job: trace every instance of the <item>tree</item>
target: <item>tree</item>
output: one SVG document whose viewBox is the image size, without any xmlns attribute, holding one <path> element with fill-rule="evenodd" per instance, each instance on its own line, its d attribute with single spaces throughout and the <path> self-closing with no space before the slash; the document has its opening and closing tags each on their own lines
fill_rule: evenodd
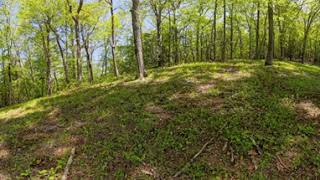
<svg viewBox="0 0 320 180">
<path fill-rule="evenodd" d="M 135 49 L 136 59 L 138 66 L 139 73 L 138 74 L 139 79 L 142 80 L 144 79 L 146 74 L 145 71 L 143 56 L 142 42 L 141 35 L 140 17 L 139 16 L 139 7 L 140 3 L 139 0 L 132 0 L 132 11 L 131 9 L 132 15 L 132 26 L 133 30 L 134 42 Z"/>
<path fill-rule="evenodd" d="M 111 49 L 113 65 L 114 75 L 117 77 L 121 76 L 120 75 L 118 67 L 118 64 L 116 58 L 116 45 L 115 28 L 115 20 L 114 9 L 113 0 L 106 0 L 110 7 L 111 19 Z"/>
<path fill-rule="evenodd" d="M 163 50 L 162 41 L 162 16 L 164 8 L 167 2 L 167 0 L 150 0 L 150 3 L 151 7 L 156 19 L 156 23 L 157 39 L 157 47 L 156 56 L 158 64 L 158 66 L 163 66 L 164 64 Z"/>
<path fill-rule="evenodd" d="M 305 59 L 306 59 L 305 55 L 306 53 L 307 43 L 310 31 L 315 20 L 319 14 L 320 12 L 320 3 L 318 2 L 311 3 L 313 2 L 311 2 L 309 14 L 308 12 L 306 16 L 303 20 L 304 24 L 304 32 L 303 41 L 302 52 L 301 59 L 302 63 L 305 63 Z"/>
<path fill-rule="evenodd" d="M 256 28 L 256 46 L 255 55 L 255 59 L 259 59 L 260 57 L 260 49 L 259 45 L 260 35 L 260 1 L 258 1 L 257 4 L 257 13 Z"/>
<path fill-rule="evenodd" d="M 268 3 L 268 19 L 269 25 L 268 30 L 269 38 L 268 43 L 268 47 L 267 56 L 265 64 L 267 66 L 269 66 L 273 64 L 274 44 L 274 32 L 273 15 L 273 4 L 272 0 L 269 0 Z"/>
<path fill-rule="evenodd" d="M 72 18 L 74 22 L 74 29 L 76 44 L 76 56 L 77 74 L 77 79 L 80 83 L 82 80 L 82 65 L 81 52 L 80 35 L 80 21 L 79 17 L 83 6 L 83 0 L 79 0 L 78 6 L 75 13 L 74 14 L 73 5 L 70 1 L 71 0 L 66 0 L 69 7 L 69 11 Z"/>
<path fill-rule="evenodd" d="M 224 8 L 223 12 L 224 10 L 223 15 L 223 33 L 222 48 L 222 61 L 225 61 L 226 57 L 226 42 L 227 44 L 226 39 L 226 29 L 227 19 L 227 15 L 226 0 L 224 0 L 223 3 L 223 10 Z"/>
</svg>

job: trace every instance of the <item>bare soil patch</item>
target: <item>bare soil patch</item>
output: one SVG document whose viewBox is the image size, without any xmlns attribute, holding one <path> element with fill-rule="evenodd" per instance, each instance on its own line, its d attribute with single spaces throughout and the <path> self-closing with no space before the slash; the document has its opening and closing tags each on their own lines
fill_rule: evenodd
<svg viewBox="0 0 320 180">
<path fill-rule="evenodd" d="M 155 115 L 159 118 L 160 121 L 159 122 L 157 126 L 160 127 L 161 127 L 165 126 L 166 122 L 172 118 L 173 116 L 173 114 L 172 113 L 167 111 L 161 107 L 157 105 L 154 104 L 154 103 L 150 103 L 146 105 L 145 110 L 146 111 Z"/>
<path fill-rule="evenodd" d="M 301 119 L 310 120 L 320 120 L 320 108 L 311 101 L 302 101 L 296 105 L 296 110 L 298 113 L 298 117 Z"/>
</svg>

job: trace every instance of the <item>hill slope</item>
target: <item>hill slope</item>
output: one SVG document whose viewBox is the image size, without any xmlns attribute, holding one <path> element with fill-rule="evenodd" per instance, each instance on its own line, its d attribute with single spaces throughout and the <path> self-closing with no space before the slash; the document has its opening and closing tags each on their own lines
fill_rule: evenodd
<svg viewBox="0 0 320 180">
<path fill-rule="evenodd" d="M 109 178 L 170 178 L 177 172 L 212 138 L 214 139 L 195 160 L 195 161 L 184 169 L 179 178 L 238 177 L 288 177 L 315 176 L 320 173 L 320 67 L 278 61 L 274 67 L 264 67 L 262 62 L 235 61 L 226 63 L 206 63 L 190 64 L 159 70 L 154 70 L 145 82 L 121 80 L 113 83 L 106 83 L 63 93 L 49 98 L 42 98 L 0 110 L 0 178 L 11 177 L 60 177 L 70 155 L 71 148 L 75 147 L 76 151 L 70 170 L 69 176 L 91 179 L 100 177 Z"/>
</svg>

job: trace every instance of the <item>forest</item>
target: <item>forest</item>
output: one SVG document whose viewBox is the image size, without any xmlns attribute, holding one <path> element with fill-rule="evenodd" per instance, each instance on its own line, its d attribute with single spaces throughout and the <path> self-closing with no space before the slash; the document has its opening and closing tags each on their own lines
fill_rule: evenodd
<svg viewBox="0 0 320 180">
<path fill-rule="evenodd" d="M 181 179 L 250 179 L 317 178 L 320 173 L 320 0 L 0 0 L 0 179 Z"/>
</svg>

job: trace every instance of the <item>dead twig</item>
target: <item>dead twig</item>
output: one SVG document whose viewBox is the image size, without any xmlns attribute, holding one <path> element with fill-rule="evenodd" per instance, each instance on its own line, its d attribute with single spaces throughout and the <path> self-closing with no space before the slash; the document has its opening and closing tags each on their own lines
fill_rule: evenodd
<svg viewBox="0 0 320 180">
<path fill-rule="evenodd" d="M 231 163 L 234 163 L 235 161 L 234 155 L 234 151 L 231 145 L 230 147 L 230 154 L 231 158 L 230 156 L 231 160 Z"/>
<path fill-rule="evenodd" d="M 274 156 L 277 158 L 281 166 L 287 170 L 289 169 L 283 162 L 279 156 L 278 155 Z"/>
<path fill-rule="evenodd" d="M 224 130 L 228 123 L 225 123 L 222 128 L 221 127 L 217 134 L 204 144 L 200 150 L 191 158 L 189 162 L 188 162 L 176 173 L 175 174 L 173 177 L 175 178 L 180 176 L 195 160 L 207 147 L 210 144 L 221 135 L 223 130 Z"/>
<path fill-rule="evenodd" d="M 75 154 L 75 148 L 72 148 L 71 153 L 68 160 L 67 164 L 65 168 L 64 173 L 61 179 L 62 180 L 67 180 L 68 175 L 70 167 L 73 161 L 73 158 Z"/>
</svg>

